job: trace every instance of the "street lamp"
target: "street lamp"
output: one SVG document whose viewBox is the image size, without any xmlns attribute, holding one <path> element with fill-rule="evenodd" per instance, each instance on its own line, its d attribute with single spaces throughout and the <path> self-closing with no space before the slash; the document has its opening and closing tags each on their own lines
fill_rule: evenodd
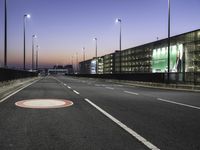
<svg viewBox="0 0 200 150">
<path fill-rule="evenodd" d="M 30 14 L 25 14 L 23 19 L 24 23 L 24 63 L 23 66 L 24 64 L 23 68 L 25 71 L 26 67 L 25 69 L 26 64 L 25 60 L 26 61 L 25 57 L 26 55 L 26 50 L 25 49 L 26 49 L 25 45 L 26 47 L 25 41 L 26 33 L 25 35 L 26 29 L 26 19 L 28 18 L 29 19 L 31 17 Z"/>
<path fill-rule="evenodd" d="M 71 58 L 72 69 L 73 75 L 74 73 L 74 69 L 73 58 L 73 54 Z"/>
<path fill-rule="evenodd" d="M 96 74 L 98 74 L 98 68 L 97 70 L 98 65 L 97 64 L 98 60 L 97 55 L 97 38 L 92 39 L 95 41 L 95 53 L 96 65 Z"/>
<path fill-rule="evenodd" d="M 4 29 L 5 27 L 4 32 L 4 66 L 6 69 L 7 65 L 7 0 L 5 0 L 5 19 L 4 17 L 5 21 L 4 24 L 5 22 Z"/>
<path fill-rule="evenodd" d="M 34 70 L 34 50 L 35 46 L 34 43 L 35 45 L 34 39 L 38 37 L 36 35 L 32 35 L 32 70 Z"/>
<path fill-rule="evenodd" d="M 81 66 L 82 70 L 81 68 L 81 73 L 85 73 L 85 47 L 82 48 L 83 54 L 83 62 Z"/>
<path fill-rule="evenodd" d="M 168 0 L 168 84 L 170 81 L 170 0 Z"/>
<path fill-rule="evenodd" d="M 83 54 L 83 61 L 85 61 L 85 47 L 82 48 Z"/>
<path fill-rule="evenodd" d="M 121 73 L 121 24 L 122 20 L 119 18 L 118 18 L 115 20 L 117 21 L 115 22 L 120 24 L 120 30 L 119 43 L 120 57 L 120 68 L 119 72 Z"/>
<path fill-rule="evenodd" d="M 79 69 L 77 68 L 79 68 L 78 65 L 78 52 L 76 52 L 76 72 L 77 74 Z"/>
</svg>

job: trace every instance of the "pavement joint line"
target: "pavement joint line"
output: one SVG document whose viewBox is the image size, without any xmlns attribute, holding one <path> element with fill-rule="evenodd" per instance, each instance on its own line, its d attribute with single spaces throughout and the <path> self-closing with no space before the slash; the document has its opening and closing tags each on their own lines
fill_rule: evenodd
<svg viewBox="0 0 200 150">
<path fill-rule="evenodd" d="M 107 89 L 114 90 L 114 88 L 110 87 L 104 87 Z"/>
<path fill-rule="evenodd" d="M 170 100 L 166 100 L 161 98 L 157 98 L 157 100 L 164 102 L 170 103 L 178 105 L 187 107 L 200 110 L 200 107 L 195 106 L 187 104 L 179 103 L 180 102 L 175 102 Z"/>
<path fill-rule="evenodd" d="M 128 91 L 123 91 L 126 93 L 135 95 L 139 95 L 139 94 L 134 92 Z"/>
<path fill-rule="evenodd" d="M 79 95 L 80 93 L 75 90 L 73 90 L 73 92 Z"/>
<path fill-rule="evenodd" d="M 17 90 L 4 98 L 0 100 L 0 103 L 6 100 L 12 96 L 16 94 L 29 86 L 39 81 L 41 79 L 34 81 L 23 87 Z"/>
<path fill-rule="evenodd" d="M 147 147 L 152 150 L 160 150 L 160 149 L 151 143 L 141 136 L 136 132 L 127 126 L 117 119 L 111 115 L 95 104 L 91 101 L 89 99 L 85 98 L 84 100 L 94 107 L 98 110 L 104 115 L 107 117 L 123 129 L 135 138 L 142 143 Z"/>
</svg>

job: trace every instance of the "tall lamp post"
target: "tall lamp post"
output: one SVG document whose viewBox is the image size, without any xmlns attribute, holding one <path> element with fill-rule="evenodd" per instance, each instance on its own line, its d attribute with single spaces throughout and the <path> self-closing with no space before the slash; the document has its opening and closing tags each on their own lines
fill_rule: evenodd
<svg viewBox="0 0 200 150">
<path fill-rule="evenodd" d="M 24 32 L 23 30 L 24 34 L 24 59 L 23 62 L 24 60 L 23 67 L 24 71 L 26 68 L 26 41 L 25 43 L 26 39 L 26 19 L 32 17 L 28 14 L 25 14 L 23 19 L 24 23 Z"/>
<path fill-rule="evenodd" d="M 121 75 L 121 24 L 122 20 L 119 18 L 118 18 L 115 20 L 117 21 L 115 22 L 120 24 L 120 32 L 119 39 L 119 43 L 120 57 L 120 63 L 119 61 L 120 66 L 119 71 Z"/>
<path fill-rule="evenodd" d="M 168 0 L 168 84 L 170 81 L 170 0 Z"/>
<path fill-rule="evenodd" d="M 82 48 L 83 54 L 83 61 L 85 61 L 85 47 Z"/>
<path fill-rule="evenodd" d="M 39 55 L 39 51 L 38 53 L 39 49 L 39 46 L 37 44 L 36 49 L 36 70 L 38 70 L 38 65 Z"/>
<path fill-rule="evenodd" d="M 32 70 L 34 70 L 34 54 L 35 42 L 34 41 L 37 36 L 36 35 L 32 35 Z"/>
<path fill-rule="evenodd" d="M 76 70 L 76 72 L 77 74 L 79 69 L 78 64 L 78 52 L 76 52 L 76 67 L 77 65 Z"/>
<path fill-rule="evenodd" d="M 6 69 L 7 65 L 7 0 L 5 0 L 5 19 L 4 17 L 5 21 L 4 24 L 5 22 L 4 29 L 5 27 L 4 32 L 4 66 Z"/>
<path fill-rule="evenodd" d="M 73 58 L 73 54 L 71 58 L 72 69 L 73 75 L 74 73 L 74 69 Z"/>
<path fill-rule="evenodd" d="M 96 66 L 96 74 L 98 74 L 98 67 L 97 69 L 98 65 L 97 62 L 98 64 L 97 51 L 97 38 L 92 39 L 95 41 L 95 52 Z"/>
<path fill-rule="evenodd" d="M 83 66 L 81 67 L 82 69 L 81 68 L 81 73 L 85 73 L 85 47 L 82 48 L 83 54 Z"/>
</svg>

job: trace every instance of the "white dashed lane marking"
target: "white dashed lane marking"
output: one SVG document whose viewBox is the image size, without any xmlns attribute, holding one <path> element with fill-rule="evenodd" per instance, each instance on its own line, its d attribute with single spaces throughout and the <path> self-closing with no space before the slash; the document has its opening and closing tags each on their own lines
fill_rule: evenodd
<svg viewBox="0 0 200 150">
<path fill-rule="evenodd" d="M 66 86 L 70 89 L 72 88 L 70 86 Z"/>
<path fill-rule="evenodd" d="M 73 90 L 73 92 L 79 95 L 80 93 L 75 90 Z"/>
<path fill-rule="evenodd" d="M 178 105 L 191 108 L 200 110 L 200 107 L 195 106 L 181 103 L 172 101 L 171 100 L 167 100 L 159 98 L 156 99 L 159 101 L 160 101 L 169 103 Z"/>
<path fill-rule="evenodd" d="M 110 119 L 115 123 L 118 125 L 131 135 L 142 143 L 147 147 L 152 150 L 161 150 L 154 145 L 141 136 L 133 130 L 114 117 L 105 111 L 95 104 L 88 99 L 86 97 L 84 100 L 86 101 L 98 110 L 103 114 Z"/>
<path fill-rule="evenodd" d="M 139 94 L 134 92 L 128 91 L 123 91 L 126 93 L 134 95 L 139 95 Z"/>
<path fill-rule="evenodd" d="M 100 86 L 98 87 L 102 86 L 103 87 L 107 85 L 103 84 L 95 84 L 95 86 Z"/>
<path fill-rule="evenodd" d="M 104 87 L 107 89 L 114 90 L 114 88 L 110 87 Z"/>
</svg>

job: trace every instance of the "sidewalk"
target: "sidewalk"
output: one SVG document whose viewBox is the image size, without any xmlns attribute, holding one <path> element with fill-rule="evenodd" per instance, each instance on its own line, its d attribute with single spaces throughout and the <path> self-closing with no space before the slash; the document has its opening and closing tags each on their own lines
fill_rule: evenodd
<svg viewBox="0 0 200 150">
<path fill-rule="evenodd" d="M 22 87 L 27 84 L 30 83 L 35 80 L 39 78 L 38 77 L 34 77 L 32 78 L 27 78 L 14 80 L 2 82 L 0 82 L 0 98 L 1 100 L 4 96 L 5 97 L 14 91 L 21 88 Z"/>
</svg>

